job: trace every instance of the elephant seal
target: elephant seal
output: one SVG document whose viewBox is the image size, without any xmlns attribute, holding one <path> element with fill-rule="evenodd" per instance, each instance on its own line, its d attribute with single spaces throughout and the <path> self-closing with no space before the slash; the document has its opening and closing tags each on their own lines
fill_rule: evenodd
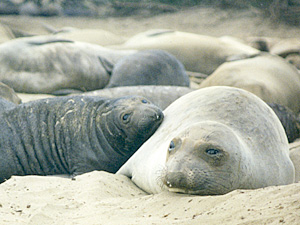
<svg viewBox="0 0 300 225">
<path fill-rule="evenodd" d="M 188 87 L 190 83 L 189 81 L 189 77 L 185 71 L 185 69 L 181 62 L 172 55 L 165 51 L 161 50 L 144 50 L 131 55 L 125 56 L 116 63 L 113 67 L 110 80 L 106 88 L 122 86 L 150 85 L 165 85 L 184 86 Z"/>
<path fill-rule="evenodd" d="M 289 143 L 291 143 L 295 140 L 300 137 L 300 121 L 297 115 L 289 109 L 288 108 L 278 104 L 274 103 L 269 103 L 268 105 L 270 106 L 278 117 L 283 126 L 287 136 Z"/>
<path fill-rule="evenodd" d="M 57 174 L 76 175 L 95 170 L 102 170 L 114 173 L 153 133 L 161 123 L 163 119 L 163 112 L 148 100 L 139 96 L 131 96 L 110 99 L 93 96 L 65 96 L 24 103 L 3 112 L 0 118 L 1 131 L 0 138 L 0 183 L 14 175 L 53 175 Z"/>
<path fill-rule="evenodd" d="M 246 59 L 229 62 L 227 62 L 218 67 L 215 72 L 205 79 L 199 86 L 200 88 L 212 86 L 230 86 L 244 89 L 255 94 L 268 103 L 274 103 L 285 106 L 297 114 L 300 109 L 300 75 L 296 68 L 281 57 L 267 53 L 262 53 L 255 57 Z"/>
<path fill-rule="evenodd" d="M 187 71 L 197 72 L 205 74 L 211 74 L 218 66 L 227 61 L 228 58 L 239 55 L 239 56 L 243 55 L 244 57 L 249 55 L 258 54 L 260 51 L 240 42 L 232 39 L 225 38 L 225 39 L 191 33 L 169 30 L 150 30 L 136 35 L 128 39 L 127 41 L 120 45 L 109 46 L 115 49 L 134 49 L 138 50 L 157 49 L 165 50 L 175 56 L 178 60 L 182 62 Z"/>
<path fill-rule="evenodd" d="M 171 104 L 164 112 L 165 117 L 163 122 L 157 130 L 119 170 L 116 174 L 122 174 L 131 178 L 134 183 L 143 190 L 149 193 L 157 193 L 167 190 L 175 192 L 204 195 L 224 194 L 236 189 L 252 189 L 275 185 L 291 184 L 294 180 L 294 167 L 289 157 L 289 148 L 288 141 L 283 128 L 278 118 L 271 108 L 259 98 L 250 92 L 238 88 L 217 86 L 197 90 L 183 96 Z"/>
<path fill-rule="evenodd" d="M 300 180 L 300 141 L 298 140 L 290 144 L 290 157 L 294 165 L 295 169 L 295 182 L 299 182 Z"/>
<path fill-rule="evenodd" d="M 150 100 L 154 104 L 158 106 L 159 108 L 164 109 L 168 106 L 174 101 L 180 97 L 194 90 L 190 88 L 186 87 L 176 86 L 171 86 L 141 85 L 136 86 L 128 86 L 102 89 L 89 92 L 85 92 L 80 95 L 98 96 L 110 98 L 121 97 L 131 95 L 137 95 L 142 96 Z"/>
<path fill-rule="evenodd" d="M 137 51 L 118 51 L 105 48 L 100 46 L 87 43 L 73 41 L 65 39 L 60 39 L 56 37 L 37 36 L 35 37 L 20 38 L 5 42 L 0 45 L 0 81 L 12 87 L 16 92 L 54 94 L 59 94 L 63 90 L 67 90 L 64 94 L 71 92 L 74 90 L 88 91 L 102 88 L 106 86 L 110 78 L 109 71 L 106 70 L 106 64 L 114 64 L 123 56 L 133 53 Z"/>
</svg>

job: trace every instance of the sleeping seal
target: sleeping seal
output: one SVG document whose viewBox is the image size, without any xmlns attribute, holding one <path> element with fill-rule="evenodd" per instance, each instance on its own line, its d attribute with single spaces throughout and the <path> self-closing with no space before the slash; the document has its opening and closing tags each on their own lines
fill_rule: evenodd
<svg viewBox="0 0 300 225">
<path fill-rule="evenodd" d="M 1 129 L 0 138 L 0 183 L 14 175 L 54 175 L 59 174 L 76 175 L 95 170 L 102 170 L 114 173 L 139 147 L 143 142 L 149 138 L 161 123 L 163 119 L 162 111 L 145 98 L 138 96 L 130 96 L 111 99 L 94 96 L 73 96 L 71 97 L 59 97 L 24 103 L 6 111 L 2 112 L 0 120 Z"/>
<path fill-rule="evenodd" d="M 197 90 L 187 94 L 176 100 L 164 111 L 165 119 L 158 129 L 120 169 L 117 173 L 130 177 L 135 184 L 143 190 L 149 193 L 158 193 L 164 190 L 175 192 L 204 195 L 224 194 L 236 189 L 252 189 L 275 185 L 291 184 L 294 180 L 295 172 L 293 164 L 289 157 L 289 146 L 285 132 L 278 118 L 270 107 L 258 97 L 247 91 L 238 88 L 217 86 Z"/>
<path fill-rule="evenodd" d="M 81 42 L 75 42 L 70 40 L 57 38 L 57 37 L 38 36 L 36 37 L 18 38 L 4 43 L 0 45 L 0 80 L 12 88 L 17 92 L 32 93 L 57 94 L 64 91 L 68 93 L 74 90 L 88 91 L 102 88 L 106 86 L 110 78 L 109 71 L 106 70 L 106 65 L 108 62 L 113 65 L 123 56 L 134 53 L 136 51 L 118 51 L 105 48 L 98 45 Z"/>
</svg>

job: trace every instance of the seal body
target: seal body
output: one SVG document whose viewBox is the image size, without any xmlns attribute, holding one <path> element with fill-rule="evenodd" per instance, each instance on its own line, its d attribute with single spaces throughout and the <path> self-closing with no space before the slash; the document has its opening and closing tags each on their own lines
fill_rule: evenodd
<svg viewBox="0 0 300 225">
<path fill-rule="evenodd" d="M 190 88 L 186 87 L 178 86 L 169 86 L 159 85 L 161 86 L 153 85 L 139 85 L 137 86 L 128 86 L 109 88 L 102 89 L 89 92 L 86 92 L 80 95 L 99 96 L 110 98 L 121 97 L 131 95 L 137 95 L 142 96 L 150 100 L 154 104 L 158 106 L 159 108 L 164 109 L 168 106 L 174 101 L 180 97 L 194 90 Z"/>
<path fill-rule="evenodd" d="M 294 179 L 294 167 L 289 157 L 289 146 L 285 132 L 277 116 L 269 106 L 256 96 L 249 92 L 238 88 L 217 86 L 197 90 L 187 94 L 176 100 L 164 111 L 165 119 L 158 129 L 120 169 L 117 173 L 130 177 L 135 184 L 148 193 L 158 193 L 164 190 L 201 195 L 223 194 L 239 188 L 246 189 L 260 188 L 272 185 L 280 185 L 292 183 Z"/>
<path fill-rule="evenodd" d="M 163 118 L 162 111 L 143 97 L 137 96 L 110 99 L 93 96 L 73 96 L 71 97 L 60 97 L 35 101 L 19 105 L 11 109 L 2 112 L 0 120 L 1 127 L 0 142 L 0 178 L 1 182 L 13 175 L 47 175 L 62 174 L 75 175 L 95 170 L 102 170 L 115 173 L 121 165 L 133 154 L 144 141 L 150 137 L 160 124 Z"/>
<path fill-rule="evenodd" d="M 207 74 L 211 74 L 217 67 L 223 63 L 230 57 L 238 55 L 249 55 L 256 54 L 260 51 L 240 42 L 225 38 L 224 39 L 197 34 L 170 30 L 155 30 L 153 31 L 149 31 L 135 35 L 121 45 L 111 46 L 116 49 L 135 49 L 139 50 L 152 49 L 160 49 L 168 52 L 175 56 L 178 60 L 182 62 L 186 70 L 196 72 Z"/>
<path fill-rule="evenodd" d="M 115 65 L 112 71 L 111 77 L 109 82 L 107 88 L 122 86 L 151 85 L 165 85 L 184 86 L 188 87 L 190 83 L 189 78 L 182 63 L 169 53 L 165 51 L 161 50 L 144 50 L 131 55 L 126 56 L 119 60 Z"/>
<path fill-rule="evenodd" d="M 274 103 L 282 105 L 290 109 L 296 114 L 300 108 L 300 75 L 295 67 L 278 56 L 266 53 L 252 58 L 228 62 L 223 64 L 212 74 L 208 77 L 200 84 L 200 88 L 212 86 L 230 86 L 244 89 L 255 94 L 268 103 Z"/>
<path fill-rule="evenodd" d="M 60 39 L 57 37 L 38 36 L 34 37 L 19 38 L 4 43 L 0 45 L 1 56 L 0 57 L 0 81 L 8 85 L 17 92 L 32 93 L 47 93 L 49 94 L 66 89 L 72 89 L 86 91 L 103 88 L 108 83 L 110 76 L 110 71 L 107 71 L 106 62 L 114 65 L 120 58 L 136 51 L 118 51 L 105 48 L 98 45 L 80 42 L 76 42 L 65 39 Z"/>
<path fill-rule="evenodd" d="M 290 157 L 294 165 L 295 169 L 295 182 L 299 182 L 300 180 L 300 142 L 299 140 L 292 143 L 290 143 Z"/>
<path fill-rule="evenodd" d="M 21 99 L 18 96 L 13 89 L 1 82 L 0 83 L 0 97 L 5 99 L 15 104 L 19 104 L 21 103 Z"/>
</svg>

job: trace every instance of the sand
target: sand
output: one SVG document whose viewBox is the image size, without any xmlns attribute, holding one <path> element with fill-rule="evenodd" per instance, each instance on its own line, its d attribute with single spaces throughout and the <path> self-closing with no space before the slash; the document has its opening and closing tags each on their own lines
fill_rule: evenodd
<svg viewBox="0 0 300 225">
<path fill-rule="evenodd" d="M 237 190 L 221 196 L 195 196 L 170 193 L 166 192 L 154 195 L 148 195 L 138 188 L 126 177 L 102 172 L 92 172 L 77 177 L 73 180 L 59 177 L 26 176 L 22 177 L 15 176 L 0 185 L 0 224 L 64 224 L 184 224 L 300 224 L 300 183 L 283 186 L 265 188 L 254 190 Z M 222 11 L 210 8 L 195 8 L 176 13 L 144 18 L 140 16 L 135 16 L 123 18 L 107 18 L 103 19 L 87 18 L 49 18 L 2 16 L 0 20 L 8 22 L 20 29 L 33 33 L 43 34 L 47 32 L 42 28 L 41 23 L 46 23 L 56 27 L 71 26 L 82 28 L 101 28 L 123 36 L 127 38 L 135 34 L 149 29 L 166 28 L 214 36 L 230 35 L 240 38 L 259 36 L 276 37 L 280 38 L 299 37 L 300 29 L 296 27 L 292 27 L 263 18 L 257 11 Z"/>
</svg>

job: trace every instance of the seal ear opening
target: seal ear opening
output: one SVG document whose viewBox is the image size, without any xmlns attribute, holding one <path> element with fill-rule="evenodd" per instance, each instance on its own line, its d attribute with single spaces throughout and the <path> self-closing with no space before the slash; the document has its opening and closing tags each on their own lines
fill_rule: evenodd
<svg viewBox="0 0 300 225">
<path fill-rule="evenodd" d="M 98 58 L 100 62 L 109 75 L 110 76 L 111 76 L 113 68 L 114 67 L 113 63 L 103 57 L 98 56 Z"/>
</svg>

